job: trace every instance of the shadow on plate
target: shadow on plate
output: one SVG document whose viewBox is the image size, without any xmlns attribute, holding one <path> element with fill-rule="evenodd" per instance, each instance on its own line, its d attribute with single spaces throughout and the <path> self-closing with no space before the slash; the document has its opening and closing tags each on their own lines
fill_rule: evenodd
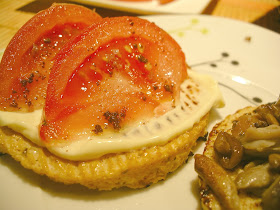
<svg viewBox="0 0 280 210">
<path fill-rule="evenodd" d="M 41 188 L 45 192 L 54 197 L 68 198 L 74 200 L 94 201 L 103 200 L 116 200 L 121 198 L 125 196 L 131 196 L 137 194 L 144 193 L 158 187 L 162 187 L 164 184 L 166 182 L 180 172 L 184 168 L 184 164 L 174 172 L 170 173 L 165 180 L 160 181 L 157 183 L 145 188 L 141 189 L 134 189 L 124 188 L 116 189 L 109 191 L 101 191 L 89 189 L 83 186 L 78 184 L 66 185 L 62 183 L 55 182 L 49 179 L 48 177 L 37 174 L 32 171 L 21 166 L 21 164 L 14 160 L 11 156 L 7 154 L 0 155 L 0 165 L 7 168 L 20 179 L 25 183 L 27 183 L 31 186 Z"/>
</svg>

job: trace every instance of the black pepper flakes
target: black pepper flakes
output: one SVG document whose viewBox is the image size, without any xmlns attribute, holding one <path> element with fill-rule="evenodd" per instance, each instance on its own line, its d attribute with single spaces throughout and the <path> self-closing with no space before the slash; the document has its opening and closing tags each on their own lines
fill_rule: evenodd
<svg viewBox="0 0 280 210">
<path fill-rule="evenodd" d="M 45 38 L 44 41 L 43 39 L 44 43 L 48 43 L 46 44 L 51 43 L 51 39 L 50 38 Z"/>
<path fill-rule="evenodd" d="M 35 73 L 31 73 L 29 77 L 26 79 L 24 79 L 20 80 L 21 85 L 24 87 L 26 87 L 28 83 L 32 83 L 33 82 L 34 74 Z"/>
<path fill-rule="evenodd" d="M 108 123 L 112 125 L 115 130 L 120 130 L 121 128 L 121 124 L 120 126 L 122 118 L 125 118 L 126 114 L 126 113 L 125 109 L 122 109 L 120 113 L 118 112 L 112 112 L 108 111 L 103 114 L 103 115 L 108 122 Z"/>
<path fill-rule="evenodd" d="M 18 104 L 13 98 L 13 100 L 10 104 L 11 107 L 18 108 Z"/>
<path fill-rule="evenodd" d="M 164 84 L 164 88 L 167 92 L 171 92 L 172 93 L 173 92 L 172 87 L 174 86 L 170 85 L 172 86 L 166 84 L 165 86 Z"/>
<path fill-rule="evenodd" d="M 25 86 L 25 90 L 23 91 L 24 95 L 25 93 L 29 93 L 29 91 Z"/>
<path fill-rule="evenodd" d="M 26 102 L 29 107 L 32 105 L 32 102 L 29 100 Z"/>
<path fill-rule="evenodd" d="M 29 80 L 23 79 L 21 80 L 20 81 L 21 85 L 24 87 L 27 85 L 28 81 Z"/>
<path fill-rule="evenodd" d="M 34 74 L 35 73 L 31 73 L 28 79 L 28 83 L 32 83 L 33 82 Z"/>
<path fill-rule="evenodd" d="M 147 63 L 148 61 L 148 59 L 144 57 L 144 56 L 140 54 L 140 55 L 137 56 L 138 60 L 143 63 Z"/>
<path fill-rule="evenodd" d="M 96 126 L 95 124 L 95 129 L 94 127 L 93 131 L 95 134 L 99 134 L 103 132 L 103 130 L 101 126 L 97 124 Z"/>
<path fill-rule="evenodd" d="M 112 112 L 108 111 L 103 114 L 103 115 L 105 118 L 109 123 L 109 124 L 113 125 L 113 128 L 117 130 L 119 130 L 121 128 L 120 124 L 121 120 L 118 112 Z"/>
<path fill-rule="evenodd" d="M 126 116 L 126 110 L 124 109 L 122 109 L 120 115 L 121 118 L 125 118 Z"/>
</svg>

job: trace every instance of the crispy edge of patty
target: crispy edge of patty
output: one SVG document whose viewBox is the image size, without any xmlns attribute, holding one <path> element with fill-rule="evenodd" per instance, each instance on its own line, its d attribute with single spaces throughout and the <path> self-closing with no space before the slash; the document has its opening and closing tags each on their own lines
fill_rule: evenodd
<svg viewBox="0 0 280 210">
<path fill-rule="evenodd" d="M 57 182 L 61 182 L 65 184 L 81 184 L 91 189 L 106 190 L 123 187 L 136 188 L 143 188 L 166 178 L 167 174 L 174 171 L 187 160 L 192 147 L 194 147 L 198 138 L 205 135 L 209 117 L 209 114 L 207 114 L 189 130 L 173 139 L 164 145 L 160 145 L 134 151 L 116 154 L 109 154 L 97 159 L 86 161 L 73 161 L 60 158 L 50 153 L 47 149 L 36 145 L 21 135 L 6 127 L 0 127 L 0 152 L 9 154 L 12 158 L 21 163 L 23 167 L 33 170 L 36 174 L 44 175 Z"/>
</svg>

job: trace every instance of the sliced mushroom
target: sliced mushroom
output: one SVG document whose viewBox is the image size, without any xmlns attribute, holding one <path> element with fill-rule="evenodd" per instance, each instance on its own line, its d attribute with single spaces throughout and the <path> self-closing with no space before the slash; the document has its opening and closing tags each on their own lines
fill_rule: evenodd
<svg viewBox="0 0 280 210">
<path fill-rule="evenodd" d="M 250 142 L 243 145 L 244 149 L 244 153 L 248 156 L 261 157 L 266 158 L 271 154 L 278 153 L 279 155 L 280 151 L 280 141 L 270 140 L 255 140 L 257 141 Z"/>
<path fill-rule="evenodd" d="M 269 156 L 269 161 L 270 167 L 278 171 L 280 171 L 280 154 L 272 154 L 270 155 Z"/>
<path fill-rule="evenodd" d="M 234 121 L 233 124 L 231 131 L 233 138 L 234 136 L 237 140 L 238 139 L 245 135 L 246 130 L 251 127 L 263 127 L 268 126 L 267 122 L 260 119 L 259 115 L 249 113 L 251 114 L 245 114 L 238 118 L 238 120 Z"/>
<path fill-rule="evenodd" d="M 278 139 L 280 142 L 280 126 L 276 125 L 271 125 L 269 126 L 260 128 L 252 127 L 248 128 L 246 131 L 244 136 L 240 139 L 242 143 L 257 140 L 261 140 Z"/>
<path fill-rule="evenodd" d="M 269 169 L 269 164 L 266 163 L 266 164 L 259 165 L 254 167 L 251 167 L 246 170 L 237 175 L 235 182 L 236 183 L 237 189 L 244 189 L 261 188 L 266 187 L 273 182 L 274 178 Z"/>
<path fill-rule="evenodd" d="M 280 153 L 280 126 L 276 125 L 271 125 L 266 127 L 260 128 L 256 128 L 252 127 L 248 128 L 245 134 L 241 139 L 241 141 L 243 145 L 245 154 L 247 155 L 259 157 L 263 157 L 267 158 L 270 154 L 276 153 Z"/>
<path fill-rule="evenodd" d="M 259 106 L 254 112 L 261 116 L 264 120 L 268 122 L 268 124 L 273 125 L 271 124 L 279 125 L 280 119 L 280 97 L 276 103 L 270 103 Z"/>
<path fill-rule="evenodd" d="M 197 154 L 194 156 L 195 160 L 195 169 L 201 178 L 205 180 L 205 181 L 210 187 L 216 196 L 219 201 L 221 205 L 224 209 L 240 209 L 240 203 L 236 186 L 234 182 L 231 179 L 226 172 L 221 166 L 211 159 L 206 156 Z"/>
<path fill-rule="evenodd" d="M 227 136 L 224 132 L 220 132 L 222 133 L 219 133 L 214 143 L 214 148 L 216 152 L 223 156 L 230 156 L 232 152 L 231 148 L 226 136 Z"/>
<path fill-rule="evenodd" d="M 280 176 L 278 176 L 278 177 L 268 189 L 266 190 L 265 191 L 262 196 L 263 208 L 266 210 L 279 210 L 280 208 Z"/>
<path fill-rule="evenodd" d="M 272 107 L 272 110 L 273 114 L 278 121 L 279 123 L 280 121 L 280 96 L 278 100 L 278 101 L 270 107 Z"/>
<path fill-rule="evenodd" d="M 219 161 L 222 167 L 226 168 L 227 169 L 232 169 L 242 160 L 243 152 L 243 148 L 239 140 L 238 140 L 229 134 L 225 132 L 220 132 L 222 133 L 219 133 L 216 139 L 214 144 L 214 148 L 218 155 Z"/>
<path fill-rule="evenodd" d="M 248 169 L 256 166 L 264 163 L 264 161 L 260 159 L 255 159 L 257 160 L 254 160 L 248 163 L 244 166 L 243 170 L 248 170 Z"/>
</svg>

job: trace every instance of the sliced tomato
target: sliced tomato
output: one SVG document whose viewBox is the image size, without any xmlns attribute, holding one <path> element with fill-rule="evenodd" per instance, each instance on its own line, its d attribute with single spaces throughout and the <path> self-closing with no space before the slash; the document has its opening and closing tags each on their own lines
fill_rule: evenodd
<svg viewBox="0 0 280 210">
<path fill-rule="evenodd" d="M 57 55 L 49 81 L 45 110 L 45 119 L 40 131 L 41 138 L 47 142 L 54 142 L 50 140 L 76 139 L 84 138 L 90 135 L 104 135 L 108 132 L 117 132 L 140 120 L 159 115 L 171 109 L 179 100 L 180 85 L 187 77 L 185 57 L 180 47 L 173 38 L 153 23 L 136 17 L 118 17 L 114 18 L 106 18 L 91 26 L 64 47 Z"/>
<path fill-rule="evenodd" d="M 32 18 L 23 26 L 19 30 L 11 40 L 4 53 L 0 66 L 0 110 L 15 111 L 32 111 L 35 109 L 42 108 L 44 104 L 49 73 L 52 67 L 52 60 L 57 53 L 65 43 L 69 41 L 73 37 L 81 33 L 82 30 L 102 18 L 91 10 L 81 6 L 68 4 L 54 4 L 49 8 L 40 12 Z"/>
</svg>

